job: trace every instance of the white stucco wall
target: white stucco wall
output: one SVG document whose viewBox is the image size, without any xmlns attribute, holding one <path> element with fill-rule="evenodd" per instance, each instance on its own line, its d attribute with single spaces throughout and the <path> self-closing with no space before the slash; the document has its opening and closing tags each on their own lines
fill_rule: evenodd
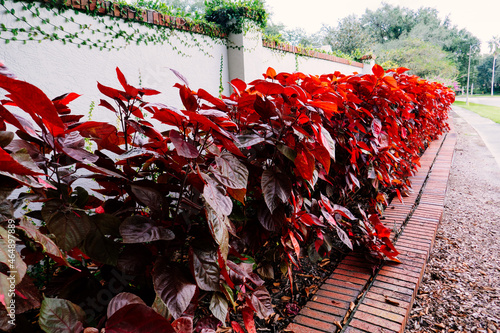
<svg viewBox="0 0 500 333">
<path fill-rule="evenodd" d="M 229 54 L 230 60 L 234 58 L 244 59 L 244 68 L 239 68 L 233 71 L 239 74 L 240 79 L 243 76 L 245 81 L 250 81 L 258 78 L 262 78 L 262 74 L 265 73 L 268 67 L 272 67 L 278 72 L 292 72 L 299 71 L 308 74 L 319 75 L 338 71 L 344 74 L 363 73 L 367 72 L 371 74 L 371 66 L 366 65 L 362 68 L 346 64 L 340 63 L 318 58 L 299 55 L 262 46 L 262 35 L 259 31 L 251 30 L 248 33 L 232 36 L 231 41 L 238 46 L 244 46 L 243 50 L 233 49 L 228 50 Z M 229 73 L 234 73 L 231 69 Z"/>
<path fill-rule="evenodd" d="M 115 115 L 106 109 L 97 106 L 103 95 L 97 90 L 97 80 L 102 84 L 116 88 L 121 88 L 116 76 L 115 68 L 119 67 L 131 85 L 138 86 L 141 81 L 142 86 L 162 91 L 160 96 L 147 97 L 147 101 L 159 102 L 177 107 L 182 107 L 178 91 L 173 85 L 180 81 L 168 68 L 176 69 L 189 81 L 191 89 L 196 90 L 202 88 L 217 96 L 221 77 L 224 89 L 223 94 L 230 94 L 229 81 L 233 78 L 237 77 L 249 82 L 262 77 L 268 67 L 272 67 L 278 72 L 295 72 L 298 64 L 298 70 L 307 74 L 315 74 L 332 73 L 337 70 L 345 74 L 371 72 L 371 66 L 363 68 L 311 57 L 301 56 L 268 48 L 263 46 L 261 33 L 254 29 L 242 35 L 231 35 L 228 45 L 205 36 L 159 27 L 152 29 L 138 23 L 128 23 L 123 20 L 106 17 L 98 17 L 105 20 L 102 24 L 95 17 L 69 10 L 59 15 L 40 7 L 40 3 L 34 2 L 40 12 L 40 17 L 50 19 L 50 25 L 63 26 L 66 31 L 79 32 L 82 39 L 89 38 L 93 41 L 104 37 L 91 31 L 105 31 L 107 26 L 112 26 L 116 31 L 123 30 L 131 34 L 137 29 L 142 33 L 153 35 L 158 33 L 158 29 L 162 29 L 171 36 L 162 44 L 126 43 L 123 38 L 114 39 L 113 46 L 120 48 L 109 51 L 63 43 L 57 40 L 29 41 L 25 43 L 13 41 L 7 44 L 0 42 L 0 59 L 20 79 L 27 81 L 42 89 L 50 99 L 70 91 L 83 95 L 69 105 L 74 113 L 88 115 L 91 102 L 95 103 L 92 119 L 112 123 L 116 121 Z M 54 28 L 47 24 L 40 24 L 40 19 L 34 18 L 31 13 L 22 9 L 23 3 L 8 0 L 4 2 L 6 8 L 15 10 L 16 16 L 25 16 L 31 25 L 40 25 L 45 32 L 54 32 Z M 27 27 L 26 23 L 16 20 L 14 16 L 1 11 L 0 22 L 10 28 L 17 27 Z M 81 25 L 88 25 L 90 29 L 80 29 Z M 2 32 L 1 37 L 9 37 L 8 33 Z M 60 31 L 56 31 L 60 35 L 65 34 Z M 223 64 L 221 72 L 221 56 Z M 234 46 L 244 46 L 239 49 Z M 75 22 L 67 21 L 72 18 Z"/>
<path fill-rule="evenodd" d="M 91 100 L 98 104 L 103 95 L 97 90 L 97 81 L 104 85 L 121 88 L 116 76 L 116 67 L 120 68 L 131 85 L 139 86 L 140 79 L 143 86 L 161 91 L 162 95 L 147 97 L 148 101 L 160 102 L 177 107 L 181 106 L 177 88 L 173 88 L 174 83 L 181 81 L 168 68 L 173 68 L 182 74 L 189 82 L 191 89 L 203 88 L 217 97 L 219 88 L 221 55 L 224 62 L 222 77 L 225 92 L 229 92 L 227 64 L 227 48 L 222 42 L 217 43 L 207 37 L 168 29 L 173 34 L 167 43 L 154 45 L 134 44 L 127 45 L 123 39 L 116 39 L 113 43 L 116 47 L 125 46 L 120 49 L 108 51 L 83 46 L 79 48 L 73 44 L 64 44 L 60 41 L 43 40 L 40 44 L 36 41 L 1 43 L 0 48 L 0 59 L 19 78 L 35 85 L 41 89 L 51 98 L 71 91 L 83 95 L 69 105 L 74 113 L 88 115 Z M 94 17 L 80 13 L 75 16 L 73 10 L 69 10 L 63 15 L 72 17 L 80 24 L 87 24 L 93 29 L 105 29 L 104 25 L 99 23 Z M 39 9 L 41 16 L 49 18 L 51 23 L 58 26 L 62 25 L 69 30 L 79 30 L 79 26 L 66 22 L 63 16 L 55 16 L 44 9 Z M 96 107 L 93 113 L 93 120 L 115 122 L 114 114 L 101 107 Z M 22 22 L 16 22 L 14 16 L 5 14 L 2 10 L 0 22 L 9 27 L 24 26 Z M 155 31 L 135 22 L 131 28 L 123 20 L 119 28 L 130 32 L 137 28 L 142 32 L 155 33 Z M 6 1 L 6 7 L 15 9 L 17 15 L 23 13 L 20 2 Z M 192 36 L 203 43 L 206 54 L 192 40 Z M 116 21 L 107 17 L 102 17 L 110 24 L 117 25 Z M 99 38 L 88 32 L 83 35 L 94 40 Z M 48 32 L 53 31 L 50 26 L 45 25 L 41 27 Z M 179 55 L 174 46 L 184 53 Z M 187 48 L 182 41 L 192 46 Z M 2 37 L 7 35 L 3 32 Z"/>
</svg>

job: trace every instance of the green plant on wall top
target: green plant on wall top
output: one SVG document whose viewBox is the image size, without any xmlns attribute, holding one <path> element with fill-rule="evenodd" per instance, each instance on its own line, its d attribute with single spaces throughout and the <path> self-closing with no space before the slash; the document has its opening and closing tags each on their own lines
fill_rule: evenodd
<svg viewBox="0 0 500 333">
<path fill-rule="evenodd" d="M 245 20 L 250 20 L 259 28 L 264 29 L 267 24 L 267 14 L 264 8 L 264 3 L 260 0 L 241 1 L 235 2 L 228 0 L 213 0 L 205 2 L 206 10 L 205 17 L 206 21 L 215 23 L 221 27 L 226 33 L 242 33 L 244 30 L 244 26 Z"/>
<path fill-rule="evenodd" d="M 265 28 L 267 16 L 261 0 L 233 2 L 217 0 L 205 3 L 207 11 L 205 15 L 201 11 L 189 12 L 171 7 L 157 0 L 140 0 L 133 4 L 129 4 L 123 1 L 112 2 L 99 0 L 80 1 L 64 0 L 66 1 L 51 0 L 36 2 L 28 2 L 16 0 L 0 0 L 0 5 L 7 16 L 0 24 L 0 38 L 6 43 L 17 41 L 25 43 L 29 41 L 58 40 L 64 43 L 75 44 L 79 47 L 84 46 L 101 50 L 109 50 L 123 47 L 118 45 L 117 41 L 125 41 L 127 45 L 132 43 L 141 44 L 170 44 L 176 52 L 183 53 L 172 42 L 172 38 L 188 47 L 196 47 L 209 56 L 206 50 L 210 40 L 220 43 L 227 43 L 227 33 L 241 33 L 245 22 L 252 21 L 260 28 Z M 91 16 L 105 28 L 95 28 L 90 24 L 81 23 L 77 16 L 82 11 Z M 177 29 L 191 34 L 191 40 L 175 35 Z M 133 25 L 132 22 L 147 26 L 150 30 L 139 29 L 137 25 Z M 57 19 L 58 17 L 64 19 L 64 25 Z M 21 9 L 13 3 L 22 3 Z M 116 24 L 118 21 L 125 24 Z"/>
</svg>

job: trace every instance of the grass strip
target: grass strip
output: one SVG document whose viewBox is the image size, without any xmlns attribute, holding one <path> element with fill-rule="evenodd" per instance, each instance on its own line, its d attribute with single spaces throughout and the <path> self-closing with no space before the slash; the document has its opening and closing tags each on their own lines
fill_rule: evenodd
<svg viewBox="0 0 500 333">
<path fill-rule="evenodd" d="M 473 103 L 469 103 L 469 106 L 466 106 L 466 102 L 460 101 L 454 101 L 453 105 L 461 107 L 474 112 L 478 114 L 483 117 L 490 119 L 495 122 L 500 124 L 500 107 L 493 106 Z"/>
</svg>

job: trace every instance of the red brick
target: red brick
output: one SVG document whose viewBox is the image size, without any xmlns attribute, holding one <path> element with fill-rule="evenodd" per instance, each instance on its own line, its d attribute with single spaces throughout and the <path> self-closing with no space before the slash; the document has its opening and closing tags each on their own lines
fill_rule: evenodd
<svg viewBox="0 0 500 333">
<path fill-rule="evenodd" d="M 382 327 L 378 326 L 372 324 L 358 319 L 355 319 L 350 322 L 350 326 L 363 330 L 364 332 L 375 333 L 390 333 L 395 332 Z"/>
<path fill-rule="evenodd" d="M 353 327 L 349 327 L 344 330 L 344 333 L 365 333 L 367 332 Z"/>
<path fill-rule="evenodd" d="M 373 284 L 373 286 L 374 286 L 397 292 L 408 295 L 412 296 L 414 292 L 413 288 L 402 287 L 394 285 L 390 283 L 386 283 L 378 280 L 375 280 Z"/>
<path fill-rule="evenodd" d="M 426 248 L 426 250 L 421 250 L 410 246 L 400 245 L 399 243 L 397 244 L 396 244 L 398 252 L 402 253 L 409 252 L 416 254 L 420 254 L 422 258 L 427 258 L 429 252 Z"/>
<path fill-rule="evenodd" d="M 357 311 L 361 311 L 375 315 L 384 319 L 386 319 L 394 322 L 401 325 L 401 324 L 406 323 L 405 320 L 406 319 L 404 315 L 397 314 L 386 310 L 370 306 L 365 304 L 361 304 L 358 308 Z"/>
<path fill-rule="evenodd" d="M 388 263 L 385 264 L 385 267 L 394 267 L 402 269 L 406 270 L 404 271 L 412 272 L 417 275 L 420 276 L 422 269 L 422 267 L 421 266 L 417 267 L 405 264 L 405 262 L 402 264 L 388 262 Z M 406 260 L 409 258 L 403 257 L 399 257 L 400 260 Z"/>
<path fill-rule="evenodd" d="M 332 323 L 335 321 L 341 321 L 343 317 L 326 313 L 321 311 L 315 310 L 308 308 L 303 308 L 300 312 L 301 315 L 305 316 L 319 320 Z"/>
<path fill-rule="evenodd" d="M 326 331 L 321 331 L 317 330 L 304 326 L 295 323 L 291 323 L 286 329 L 287 331 L 297 333 L 323 333 Z"/>
<path fill-rule="evenodd" d="M 333 315 L 337 315 L 341 317 L 344 317 L 347 312 L 348 308 L 349 307 L 341 308 L 332 304 L 325 304 L 314 301 L 309 301 L 306 306 L 306 308 L 308 308 L 324 312 Z"/>
<path fill-rule="evenodd" d="M 370 305 L 370 306 L 385 310 L 394 313 L 404 316 L 406 316 L 409 310 L 408 308 L 409 304 L 410 303 L 403 302 L 398 306 L 387 303 L 384 298 L 383 302 L 381 301 L 370 298 L 368 296 L 363 299 L 362 305 L 363 304 Z"/>
<path fill-rule="evenodd" d="M 399 286 L 408 288 L 415 289 L 416 285 L 416 283 L 411 282 L 402 280 L 400 279 L 393 278 L 380 275 L 378 275 L 376 279 L 376 280 L 392 284 Z"/>
<path fill-rule="evenodd" d="M 335 332 L 337 328 L 333 323 L 329 323 L 303 316 L 299 314 L 295 317 L 294 322 L 297 324 L 304 326 L 310 327 L 315 329 L 318 330 L 326 332 Z"/>
<path fill-rule="evenodd" d="M 392 299 L 394 299 L 398 301 L 404 301 L 410 304 L 412 300 L 412 296 L 407 294 L 403 294 L 399 292 L 395 291 L 389 290 L 375 286 L 372 286 L 369 291 L 380 295 L 381 295 L 385 300 L 386 296 Z"/>
<path fill-rule="evenodd" d="M 331 278 L 327 279 L 325 282 L 325 283 L 332 285 L 346 288 L 360 291 L 361 290 L 363 289 L 364 285 L 361 285 L 357 284 L 347 281 L 343 281 Z"/>
<path fill-rule="evenodd" d="M 349 271 L 362 273 L 366 274 L 371 275 L 372 270 L 369 269 L 369 268 L 361 266 L 352 265 L 342 262 L 336 267 L 336 271 L 337 269 L 341 269 Z"/>
<path fill-rule="evenodd" d="M 410 237 L 401 237 L 397 239 L 397 244 L 413 245 L 418 246 L 425 246 L 429 247 L 432 242 L 431 240 L 423 240 L 419 239 L 417 240 Z"/>
<path fill-rule="evenodd" d="M 359 291 L 351 289 L 345 288 L 340 287 L 324 283 L 321 287 L 322 290 L 325 290 L 335 292 L 342 294 L 349 295 L 357 297 L 359 295 Z"/>
<path fill-rule="evenodd" d="M 351 302 L 355 300 L 356 298 L 356 296 L 352 295 L 347 295 L 330 291 L 326 290 L 319 290 L 316 294 L 317 296 L 321 296 L 333 299 L 337 301 L 338 300 L 347 302 Z"/>
<path fill-rule="evenodd" d="M 331 278 L 336 279 L 342 281 L 344 281 L 359 285 L 364 286 L 366 283 L 368 279 L 362 279 L 352 276 L 341 274 L 338 273 L 336 269 L 333 274 L 332 273 Z"/>
<path fill-rule="evenodd" d="M 386 319 L 358 310 L 359 311 L 356 311 L 353 318 L 365 321 L 377 326 L 379 326 L 383 328 L 386 328 L 393 331 L 399 331 L 402 325 L 401 323 L 396 323 Z"/>
<path fill-rule="evenodd" d="M 316 302 L 317 302 L 329 305 L 333 305 L 337 307 L 348 309 L 349 307 L 350 302 L 347 302 L 342 300 L 329 298 L 330 297 L 326 297 L 319 295 L 314 295 L 312 299 Z"/>
<path fill-rule="evenodd" d="M 367 280 L 371 278 L 371 274 L 353 271 L 346 270 L 341 268 L 336 268 L 334 272 L 335 273 L 357 278 L 361 280 Z"/>
<path fill-rule="evenodd" d="M 379 276 L 385 276 L 395 278 L 401 280 L 410 282 L 417 283 L 419 279 L 419 274 L 415 274 L 411 275 L 407 273 L 414 273 L 409 271 L 404 271 L 401 269 L 394 268 L 392 267 L 388 269 L 384 267 L 386 269 L 382 269 L 378 272 Z"/>
</svg>

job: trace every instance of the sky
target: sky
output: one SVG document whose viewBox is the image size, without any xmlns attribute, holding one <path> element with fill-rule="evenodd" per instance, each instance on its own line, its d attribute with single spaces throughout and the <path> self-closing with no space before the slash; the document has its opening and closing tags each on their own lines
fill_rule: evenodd
<svg viewBox="0 0 500 333">
<path fill-rule="evenodd" d="M 470 1 L 460 0 L 387 0 L 383 1 L 375 0 L 349 0 L 345 1 L 327 0 L 265 0 L 266 7 L 272 14 L 271 19 L 272 23 L 282 23 L 289 28 L 303 28 L 309 33 L 318 32 L 323 23 L 333 26 L 337 26 L 338 20 L 352 14 L 360 16 L 368 9 L 375 10 L 381 6 L 382 2 L 409 8 L 414 10 L 423 7 L 430 7 L 438 10 L 440 18 L 443 19 L 448 16 L 451 20 L 451 24 L 456 26 L 460 29 L 465 28 L 482 41 L 481 53 L 489 53 L 487 42 L 494 36 L 500 36 L 500 0 L 474 0 Z"/>
</svg>

